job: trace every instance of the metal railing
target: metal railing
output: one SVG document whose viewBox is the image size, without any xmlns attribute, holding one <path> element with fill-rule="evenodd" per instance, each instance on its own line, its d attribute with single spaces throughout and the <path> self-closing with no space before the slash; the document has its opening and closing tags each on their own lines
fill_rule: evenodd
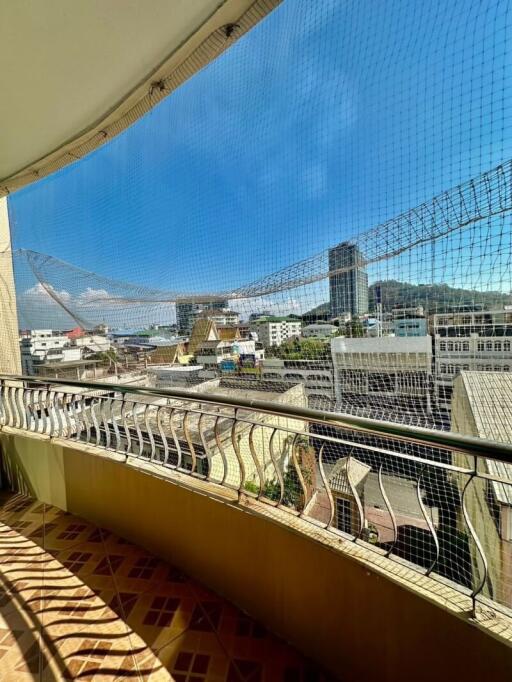
<svg viewBox="0 0 512 682">
<path fill-rule="evenodd" d="M 305 520 L 351 542 L 362 544 L 375 552 L 453 586 L 471 596 L 474 613 L 478 603 L 509 614 L 512 606 L 512 446 L 443 432 L 309 409 L 278 402 L 258 401 L 220 395 L 109 384 L 16 376 L 0 377 L 0 424 L 40 434 L 88 443 L 236 490 L 239 496 L 253 497 Z"/>
</svg>

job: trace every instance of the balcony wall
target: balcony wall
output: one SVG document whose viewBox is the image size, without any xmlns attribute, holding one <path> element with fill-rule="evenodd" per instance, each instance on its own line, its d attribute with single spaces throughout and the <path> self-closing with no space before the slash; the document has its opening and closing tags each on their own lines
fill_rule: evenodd
<svg viewBox="0 0 512 682">
<path fill-rule="evenodd" d="M 316 527 L 310 523 L 251 499 L 238 500 L 238 493 L 154 465 L 104 451 L 3 426 L 0 436 L 4 474 L 12 486 L 107 528 L 169 560 L 225 596 L 346 681 L 377 680 L 399 682 L 442 680 L 510 680 L 512 675 L 512 653 L 507 622 L 496 619 L 483 623 L 469 619 L 469 599 L 429 578 Z"/>
</svg>

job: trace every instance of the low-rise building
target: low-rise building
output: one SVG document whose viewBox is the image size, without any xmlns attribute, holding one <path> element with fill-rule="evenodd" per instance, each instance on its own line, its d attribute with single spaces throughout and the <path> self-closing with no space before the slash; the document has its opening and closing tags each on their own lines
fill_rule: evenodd
<svg viewBox="0 0 512 682">
<path fill-rule="evenodd" d="M 405 338 L 395 337 L 365 338 L 347 338 L 337 337 L 331 340 L 331 349 L 334 371 L 334 389 L 337 402 L 362 407 L 378 407 L 382 412 L 385 408 L 430 414 L 431 410 L 432 362 L 431 336 Z"/>
<path fill-rule="evenodd" d="M 330 402 L 334 399 L 333 378 L 333 364 L 327 360 L 288 360 L 276 358 L 269 358 L 262 361 L 261 372 L 261 381 L 268 384 L 279 383 L 293 385 L 299 383 L 303 385 L 310 406 L 326 405 L 326 401 Z"/>
<path fill-rule="evenodd" d="M 195 351 L 196 364 L 204 365 L 205 369 L 213 366 L 216 368 L 220 365 L 223 360 L 232 359 L 234 352 L 232 343 L 215 339 L 213 340 L 204 341 Z"/>
<path fill-rule="evenodd" d="M 400 318 L 394 320 L 392 325 L 393 333 L 398 337 L 425 336 L 427 333 L 427 326 L 425 318 Z"/>
<path fill-rule="evenodd" d="M 87 334 L 87 333 L 82 336 L 76 338 L 73 343 L 77 347 L 83 349 L 83 351 L 90 353 L 97 353 L 109 351 L 113 343 L 107 337 L 96 334 Z"/>
<path fill-rule="evenodd" d="M 302 324 L 300 319 L 289 317 L 284 317 L 264 316 L 250 322 L 250 327 L 251 331 L 256 333 L 260 342 L 266 347 L 282 345 L 280 344 L 291 338 L 300 336 Z"/>
<path fill-rule="evenodd" d="M 22 373 L 28 375 L 32 375 L 37 374 L 41 365 L 46 364 L 64 362 L 75 362 L 80 360 L 82 356 L 80 347 L 72 346 L 70 340 L 65 334 L 48 329 L 30 330 L 22 336 L 20 342 Z"/>
<path fill-rule="evenodd" d="M 329 324 L 318 324 L 311 324 L 306 326 L 302 328 L 301 333 L 301 337 L 307 338 L 328 339 L 339 334 L 339 327 Z"/>
<path fill-rule="evenodd" d="M 489 311 L 477 310 L 433 315 L 431 322 L 435 344 L 434 352 L 435 358 L 435 382 L 436 398 L 439 405 L 447 410 L 450 409 L 454 378 L 462 371 L 479 371 L 510 372 L 512 368 L 512 311 L 501 310 Z"/>
</svg>

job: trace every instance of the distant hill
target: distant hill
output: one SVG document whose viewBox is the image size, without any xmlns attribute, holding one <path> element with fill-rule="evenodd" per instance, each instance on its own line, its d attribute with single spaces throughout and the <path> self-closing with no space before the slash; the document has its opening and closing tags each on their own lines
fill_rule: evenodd
<svg viewBox="0 0 512 682">
<path fill-rule="evenodd" d="M 478 306 L 486 309 L 499 308 L 507 304 L 512 306 L 512 295 L 494 291 L 481 291 L 456 288 L 443 284 L 429 285 L 421 284 L 417 285 L 393 280 L 385 280 L 369 285 L 369 311 L 375 311 L 377 306 L 375 297 L 376 287 L 380 285 L 383 309 L 386 313 L 398 306 L 410 307 L 417 306 L 423 306 L 429 313 L 441 313 L 459 306 Z M 303 321 L 325 320 L 330 317 L 329 302 L 324 302 L 302 315 Z"/>
<path fill-rule="evenodd" d="M 382 302 L 383 310 L 387 312 L 399 305 L 409 307 L 422 305 L 429 313 L 438 312 L 442 313 L 459 306 L 480 306 L 487 309 L 500 308 L 506 304 L 512 304 L 512 295 L 490 290 L 485 292 L 451 287 L 445 284 L 426 285 L 422 284 L 417 285 L 393 280 L 385 280 L 372 284 L 369 288 L 369 310 L 376 310 L 375 292 L 377 285 L 381 287 Z"/>
</svg>

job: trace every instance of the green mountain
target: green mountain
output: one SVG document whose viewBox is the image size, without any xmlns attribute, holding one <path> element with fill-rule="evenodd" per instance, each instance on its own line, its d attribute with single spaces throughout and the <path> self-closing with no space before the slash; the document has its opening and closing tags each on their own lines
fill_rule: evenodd
<svg viewBox="0 0 512 682">
<path fill-rule="evenodd" d="M 485 309 L 501 308 L 505 305 L 512 305 L 512 294 L 506 294 L 496 291 L 480 291 L 451 287 L 445 284 L 437 284 L 433 285 L 421 284 L 417 285 L 393 280 L 384 280 L 369 285 L 369 311 L 375 311 L 377 307 L 376 302 L 376 289 L 380 285 L 382 302 L 384 312 L 389 312 L 395 307 L 406 307 L 423 306 L 428 313 L 443 313 L 458 307 L 467 307 Z M 302 318 L 304 322 L 312 322 L 316 320 L 326 320 L 330 317 L 329 303 L 325 302 L 303 314 Z"/>
<path fill-rule="evenodd" d="M 482 308 L 486 309 L 501 308 L 504 304 L 512 304 L 512 295 L 496 291 L 480 291 L 451 287 L 445 284 L 437 284 L 431 285 L 421 284 L 417 285 L 393 280 L 385 280 L 372 284 L 369 288 L 369 310 L 376 310 L 376 288 L 380 285 L 383 310 L 388 311 L 397 306 L 410 307 L 422 305 L 428 313 L 443 312 L 459 307 Z"/>
</svg>

